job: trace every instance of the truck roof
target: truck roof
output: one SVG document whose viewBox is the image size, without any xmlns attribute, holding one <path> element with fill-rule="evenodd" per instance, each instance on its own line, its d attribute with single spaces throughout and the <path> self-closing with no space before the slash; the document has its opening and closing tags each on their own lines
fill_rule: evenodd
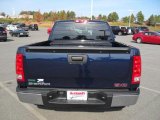
<svg viewBox="0 0 160 120">
<path fill-rule="evenodd" d="M 81 19 L 76 19 L 79 20 L 87 20 L 89 22 L 105 22 L 106 24 L 106 21 L 97 20 L 93 20 Z M 55 22 L 74 22 L 76 20 L 58 20 Z"/>
</svg>

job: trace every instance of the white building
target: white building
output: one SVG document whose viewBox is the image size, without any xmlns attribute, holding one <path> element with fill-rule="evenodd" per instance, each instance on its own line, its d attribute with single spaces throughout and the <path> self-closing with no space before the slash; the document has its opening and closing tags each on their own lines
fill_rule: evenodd
<svg viewBox="0 0 160 120">
<path fill-rule="evenodd" d="M 26 18 L 33 19 L 33 15 L 21 14 L 23 15 L 19 15 L 18 18 Z"/>
<path fill-rule="evenodd" d="M 5 16 L 0 15 L 0 18 L 5 18 Z"/>
</svg>

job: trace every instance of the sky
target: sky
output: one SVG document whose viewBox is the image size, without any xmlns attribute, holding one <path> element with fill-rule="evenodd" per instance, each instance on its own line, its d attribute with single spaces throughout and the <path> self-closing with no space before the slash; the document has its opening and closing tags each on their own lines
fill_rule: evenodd
<svg viewBox="0 0 160 120">
<path fill-rule="evenodd" d="M 4 12 L 7 14 L 12 15 L 14 12 L 12 11 L 15 11 L 16 14 L 20 14 L 18 13 L 23 10 L 26 11 L 34 10 L 35 11 L 39 10 L 42 12 L 56 11 L 63 10 L 72 10 L 76 12 L 77 16 L 90 16 L 91 12 L 91 0 L 23 0 L 0 0 L 0 12 Z M 160 15 L 160 0 L 93 0 L 93 15 L 97 16 L 99 14 L 103 14 L 107 15 L 112 12 L 117 12 L 120 18 L 124 17 L 125 16 L 129 16 L 130 12 L 131 9 L 134 15 L 136 15 L 138 11 L 142 11 L 146 20 L 152 14 Z"/>
</svg>

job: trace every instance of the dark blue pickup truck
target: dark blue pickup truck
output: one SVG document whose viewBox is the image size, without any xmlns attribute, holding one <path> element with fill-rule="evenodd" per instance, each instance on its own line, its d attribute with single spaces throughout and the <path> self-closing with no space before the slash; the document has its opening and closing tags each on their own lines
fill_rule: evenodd
<svg viewBox="0 0 160 120">
<path fill-rule="evenodd" d="M 45 41 L 24 46 L 18 48 L 16 59 L 16 65 L 17 83 L 18 83 L 16 91 L 20 101 L 37 105 L 69 104 L 97 105 L 102 105 L 108 107 L 122 107 L 136 104 L 139 94 L 139 88 L 141 73 L 141 60 L 140 53 L 138 49 L 115 41 L 115 39 L 111 29 L 108 23 L 102 21 L 78 20 L 68 20 L 66 21 L 59 21 L 55 22 L 50 35 L 48 41 Z"/>
</svg>

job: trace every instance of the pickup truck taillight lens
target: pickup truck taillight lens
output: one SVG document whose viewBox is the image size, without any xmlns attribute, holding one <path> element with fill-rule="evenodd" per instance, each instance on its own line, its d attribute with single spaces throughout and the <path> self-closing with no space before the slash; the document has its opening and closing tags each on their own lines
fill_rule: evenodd
<svg viewBox="0 0 160 120">
<path fill-rule="evenodd" d="M 47 32 L 50 36 L 52 29 L 50 28 L 48 28 L 47 31 Z"/>
<path fill-rule="evenodd" d="M 131 84 L 140 84 L 141 72 L 141 57 L 139 56 L 133 56 L 133 62 L 132 75 L 132 79 Z"/>
<path fill-rule="evenodd" d="M 17 54 L 16 57 L 16 67 L 17 81 L 20 82 L 25 82 L 24 74 L 24 70 L 23 59 L 23 55 L 21 54 Z"/>
</svg>

